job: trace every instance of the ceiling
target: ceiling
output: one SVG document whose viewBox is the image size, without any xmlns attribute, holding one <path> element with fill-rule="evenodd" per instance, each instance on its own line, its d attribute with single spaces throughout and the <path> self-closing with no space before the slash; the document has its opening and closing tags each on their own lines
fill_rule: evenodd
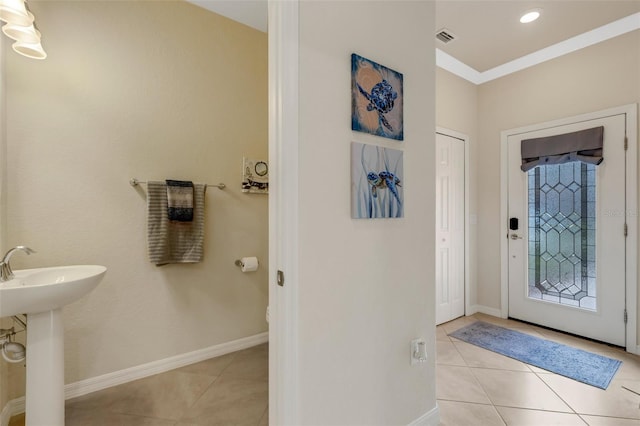
<svg viewBox="0 0 640 426">
<path fill-rule="evenodd" d="M 640 0 L 616 1 L 536 0 L 485 1 L 481 0 L 441 0 L 436 2 L 436 31 L 446 27 L 456 36 L 455 40 L 445 44 L 436 39 L 436 47 L 479 72 L 484 72 L 498 66 L 633 14 L 640 11 Z M 538 20 L 528 24 L 521 24 L 518 19 L 525 11 L 541 7 L 542 13 Z"/>
<path fill-rule="evenodd" d="M 192 3 L 241 23 L 242 23 L 263 32 L 267 32 L 268 10 L 268 0 L 186 0 Z"/>
<path fill-rule="evenodd" d="M 477 84 L 481 83 L 586 46 L 640 27 L 640 0 L 436 0 L 436 32 L 444 28 L 455 36 L 455 40 L 445 44 L 436 39 L 437 64 Z M 262 31 L 267 32 L 267 0 L 187 0 L 193 3 Z M 535 8 L 542 9 L 541 17 L 533 23 L 521 24 L 518 19 L 524 12 Z M 554 50 L 552 56 L 527 58 L 542 49 Z M 571 44 L 573 38 L 581 35 L 586 36 Z M 521 62 L 516 66 L 510 66 L 512 61 Z M 623 23 L 611 24 L 626 17 Z"/>
</svg>

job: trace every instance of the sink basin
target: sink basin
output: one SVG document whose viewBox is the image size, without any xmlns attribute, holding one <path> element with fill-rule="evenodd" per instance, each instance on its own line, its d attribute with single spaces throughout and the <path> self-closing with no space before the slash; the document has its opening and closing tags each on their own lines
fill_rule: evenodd
<svg viewBox="0 0 640 426">
<path fill-rule="evenodd" d="M 101 280 L 106 272 L 106 267 L 97 265 L 78 265 L 20 270 L 14 272 L 14 279 L 0 283 L 0 317 L 27 314 L 26 392 L 25 401 L 26 413 L 25 426 L 65 426 L 64 360 L 64 329 L 62 321 L 62 307 L 75 301 L 93 290 Z"/>
<path fill-rule="evenodd" d="M 101 280 L 106 271 L 106 267 L 97 265 L 77 265 L 69 266 L 29 269 L 14 271 L 14 279 L 4 282 L 0 282 L 0 318 L 20 314 L 33 314 L 55 310 L 75 301 L 93 290 Z"/>
</svg>

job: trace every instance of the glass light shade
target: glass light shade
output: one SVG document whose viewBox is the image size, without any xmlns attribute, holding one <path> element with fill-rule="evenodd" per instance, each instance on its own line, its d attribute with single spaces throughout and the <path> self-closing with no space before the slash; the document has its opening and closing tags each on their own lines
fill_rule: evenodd
<svg viewBox="0 0 640 426">
<path fill-rule="evenodd" d="M 47 55 L 42 46 L 40 42 L 34 43 L 29 43 L 20 41 L 16 41 L 12 46 L 13 50 L 22 55 L 34 59 L 46 59 Z"/>
<path fill-rule="evenodd" d="M 29 43 L 36 43 L 40 42 L 41 36 L 40 32 L 32 25 L 28 26 L 22 26 L 14 24 L 6 24 L 2 27 L 2 31 L 5 35 L 14 40 Z"/>
<path fill-rule="evenodd" d="M 10 23 L 26 26 L 31 25 L 34 16 L 27 11 L 23 0 L 0 0 L 0 20 Z"/>
</svg>

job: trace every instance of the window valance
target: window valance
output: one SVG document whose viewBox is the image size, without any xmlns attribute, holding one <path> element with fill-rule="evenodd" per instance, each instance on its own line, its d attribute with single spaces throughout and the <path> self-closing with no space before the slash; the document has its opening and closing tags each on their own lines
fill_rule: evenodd
<svg viewBox="0 0 640 426">
<path fill-rule="evenodd" d="M 522 162 L 521 169 L 526 172 L 539 165 L 561 164 L 574 161 L 579 161 L 596 165 L 600 164 L 603 160 L 603 142 L 604 126 L 592 128 L 570 133 L 546 137 L 522 140 L 521 143 L 521 150 Z"/>
</svg>

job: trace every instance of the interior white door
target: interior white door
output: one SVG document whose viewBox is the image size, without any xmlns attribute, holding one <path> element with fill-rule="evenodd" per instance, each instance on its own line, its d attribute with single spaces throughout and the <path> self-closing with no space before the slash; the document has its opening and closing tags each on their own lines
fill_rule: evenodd
<svg viewBox="0 0 640 426">
<path fill-rule="evenodd" d="M 465 239 L 465 225 L 464 221 L 465 201 L 465 149 L 463 140 L 437 132 L 436 137 L 436 289 L 436 325 L 446 322 L 464 315 Z"/>
<path fill-rule="evenodd" d="M 508 168 L 509 266 L 509 316 L 515 318 L 621 346 L 625 346 L 625 147 L 625 114 L 601 118 L 508 136 Z M 568 133 L 604 125 L 603 162 L 597 166 L 574 162 L 561 165 L 538 166 L 528 172 L 521 171 L 520 144 L 522 140 Z M 514 225 L 511 218 L 518 219 L 518 229 Z"/>
</svg>

